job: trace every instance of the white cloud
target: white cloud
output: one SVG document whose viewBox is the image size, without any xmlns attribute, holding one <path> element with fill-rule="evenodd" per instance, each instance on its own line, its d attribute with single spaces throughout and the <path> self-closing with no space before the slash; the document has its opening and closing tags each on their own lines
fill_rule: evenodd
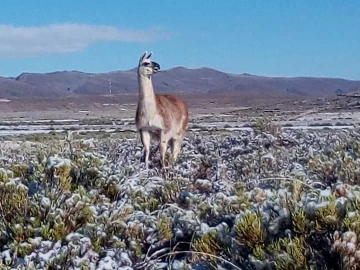
<svg viewBox="0 0 360 270">
<path fill-rule="evenodd" d="M 169 35 L 159 30 L 153 30 L 145 31 L 121 29 L 110 26 L 79 24 L 65 23 L 67 24 L 55 24 L 37 27 L 17 27 L 9 25 L 0 25 L 0 57 L 4 58 L 11 57 L 15 58 L 31 56 L 36 56 L 50 54 L 63 54 L 81 51 L 88 46 L 96 42 L 104 41 L 127 42 L 151 42 L 170 37 Z"/>
</svg>

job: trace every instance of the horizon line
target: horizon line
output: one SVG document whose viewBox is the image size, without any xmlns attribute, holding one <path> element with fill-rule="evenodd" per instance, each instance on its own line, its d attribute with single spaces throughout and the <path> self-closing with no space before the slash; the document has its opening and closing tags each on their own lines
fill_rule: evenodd
<svg viewBox="0 0 360 270">
<path fill-rule="evenodd" d="M 298 75 L 285 76 L 277 75 L 261 75 L 244 72 L 242 73 L 227 72 L 220 69 L 209 67 L 204 66 L 196 67 L 188 67 L 180 65 L 161 70 L 159 72 L 165 72 L 173 70 L 178 68 L 195 71 L 195 70 L 208 69 L 218 72 L 233 76 L 241 76 L 273 78 L 308 78 L 331 79 L 337 79 L 349 81 L 360 81 L 360 79 L 353 79 L 341 77 L 314 76 Z M 16 76 L 3 76 L 2 77 L 0 73 L 0 78 L 10 79 L 15 79 L 20 76 L 24 74 L 40 74 L 44 75 L 65 72 L 75 72 L 94 75 L 99 74 L 103 74 L 121 72 L 127 72 L 131 71 L 136 70 L 136 66 L 129 69 L 124 69 L 112 70 L 101 72 L 89 72 L 78 70 L 59 70 L 44 72 L 23 72 Z"/>
</svg>

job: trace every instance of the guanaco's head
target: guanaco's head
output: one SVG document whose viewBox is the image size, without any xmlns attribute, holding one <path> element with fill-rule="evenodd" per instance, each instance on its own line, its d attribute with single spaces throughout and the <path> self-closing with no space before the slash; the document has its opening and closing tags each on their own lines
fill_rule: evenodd
<svg viewBox="0 0 360 270">
<path fill-rule="evenodd" d="M 158 72 L 160 69 L 160 65 L 150 59 L 152 54 L 153 53 L 149 53 L 149 55 L 146 51 L 140 58 L 138 68 L 138 73 L 141 75 L 149 77 L 153 74 Z"/>
</svg>

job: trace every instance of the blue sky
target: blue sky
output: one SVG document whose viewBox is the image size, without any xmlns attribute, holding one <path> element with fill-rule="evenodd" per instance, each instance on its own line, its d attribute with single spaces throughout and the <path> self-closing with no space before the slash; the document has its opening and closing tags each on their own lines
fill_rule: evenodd
<svg viewBox="0 0 360 270">
<path fill-rule="evenodd" d="M 212 1 L 189 0 L 173 1 L 158 0 L 154 1 L 76 0 L 36 1 L 2 0 L 0 14 L 0 76 L 16 76 L 23 72 L 50 72 L 58 70 L 78 70 L 86 72 L 103 72 L 129 69 L 135 67 L 140 56 L 144 50 L 153 51 L 154 55 L 153 59 L 161 64 L 163 70 L 179 65 L 192 68 L 205 66 L 233 73 L 246 73 L 271 76 L 305 76 L 338 77 L 360 80 L 360 1 L 354 0 L 316 0 L 288 1 L 284 0 L 244 1 L 240 0 Z"/>
</svg>

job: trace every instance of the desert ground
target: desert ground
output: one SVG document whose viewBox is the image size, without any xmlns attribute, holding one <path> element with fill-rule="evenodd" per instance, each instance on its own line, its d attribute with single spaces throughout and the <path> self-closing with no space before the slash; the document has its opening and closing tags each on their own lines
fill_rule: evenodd
<svg viewBox="0 0 360 270">
<path fill-rule="evenodd" d="M 190 115 L 190 128 L 200 125 L 204 128 L 222 127 L 226 126 L 239 128 L 248 126 L 250 122 L 259 117 L 267 117 L 279 125 L 288 127 L 327 126 L 348 126 L 352 127 L 360 122 L 359 117 L 360 98 L 356 97 L 336 96 L 325 98 L 300 99 L 296 97 L 260 97 L 256 95 L 248 95 L 226 92 L 224 93 L 204 95 L 179 93 L 178 96 L 183 98 L 188 104 Z M 137 103 L 137 94 L 121 95 L 83 96 L 65 98 L 43 99 L 24 99 L 4 100 L 0 103 L 0 134 L 7 135 L 14 131 L 14 134 L 37 132 L 64 131 L 68 129 L 74 130 L 79 129 L 98 130 L 103 129 L 134 130 L 134 119 Z"/>
</svg>

